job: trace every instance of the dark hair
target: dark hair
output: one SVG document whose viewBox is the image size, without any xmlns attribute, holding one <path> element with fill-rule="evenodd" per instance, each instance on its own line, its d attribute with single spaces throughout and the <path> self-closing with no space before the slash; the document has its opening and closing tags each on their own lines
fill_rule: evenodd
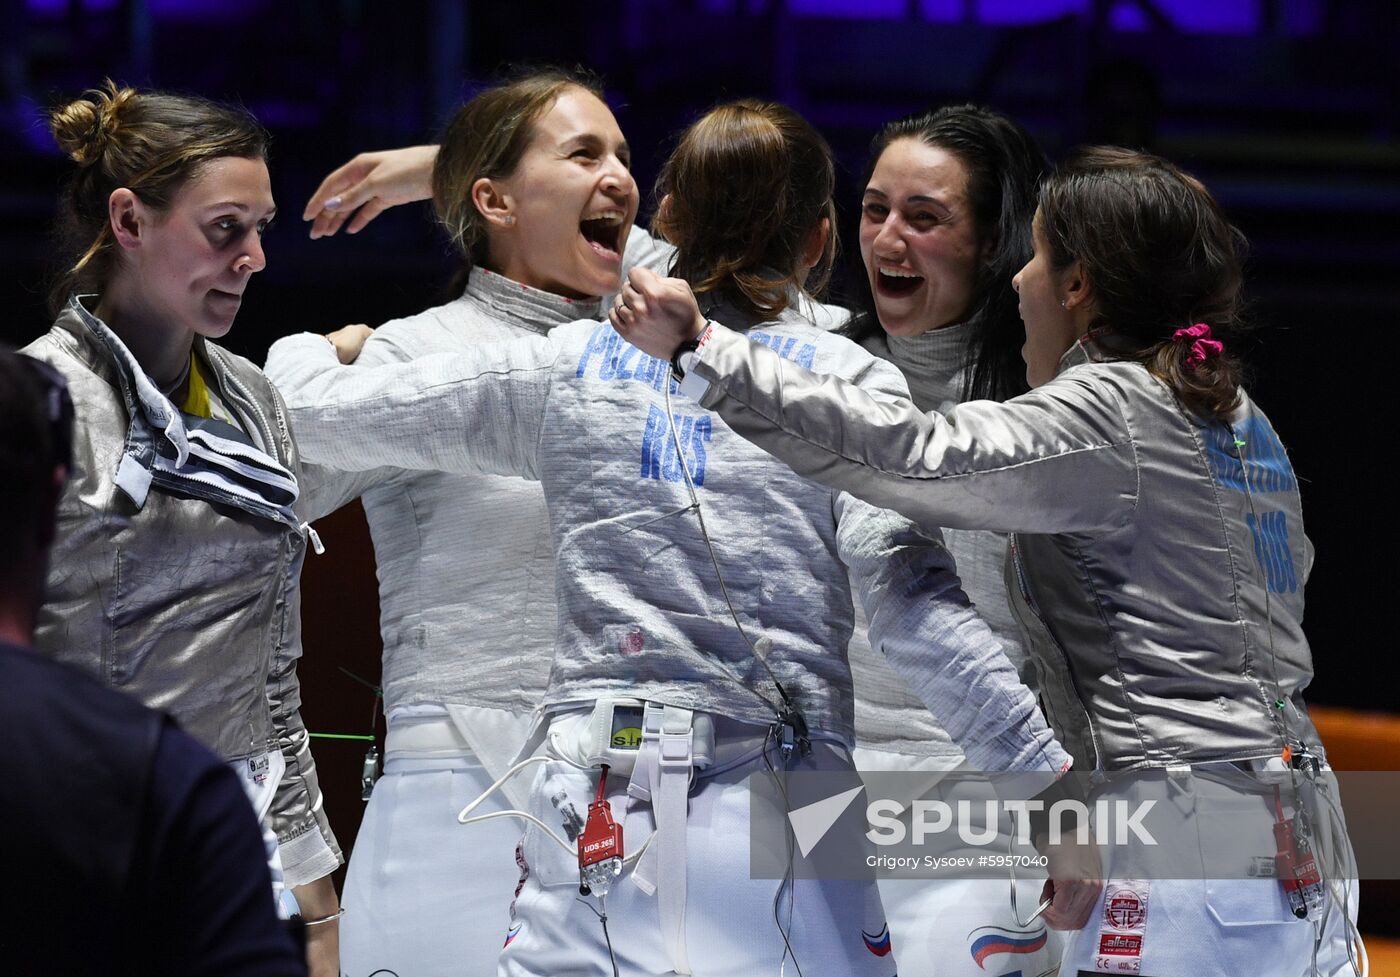
<svg viewBox="0 0 1400 977">
<path fill-rule="evenodd" d="M 107 206 L 113 190 L 127 187 L 146 205 L 163 212 L 180 189 L 206 162 L 227 156 L 266 160 L 270 137 L 248 112 L 195 97 L 119 87 L 109 79 L 102 86 L 51 112 L 48 124 L 60 148 L 79 166 L 65 186 L 61 209 L 61 236 L 71 259 L 50 292 L 50 309 L 55 315 L 73 290 L 101 290 L 112 273 L 115 250 Z"/>
<path fill-rule="evenodd" d="M 1105 329 L 1104 348 L 1142 362 L 1171 388 L 1188 411 L 1205 418 L 1224 419 L 1238 406 L 1242 367 L 1234 342 L 1243 330 L 1240 302 L 1244 237 L 1227 219 L 1205 186 L 1167 161 L 1151 154 L 1114 147 L 1083 148 L 1057 167 L 1041 187 L 1040 218 L 1052 267 L 1063 268 L 1078 260 L 1088 282 L 1096 314 L 1095 326 Z M 1225 351 L 1194 366 L 1187 363 L 1193 344 L 1172 339 L 1177 330 L 1199 322 L 1209 325 L 1215 338 L 1225 343 Z"/>
<path fill-rule="evenodd" d="M 1026 391 L 1025 368 L 1020 353 L 1025 338 L 1011 279 L 1031 257 L 1030 227 L 1038 183 L 1048 168 L 1046 158 L 1030 134 L 1012 119 L 984 107 L 966 104 L 917 113 L 886 124 L 871 142 L 870 159 L 861 187 L 868 185 L 881 155 L 896 140 L 910 138 L 942 149 L 955 156 L 968 172 L 967 193 L 979 240 L 994 242 L 990 259 L 981 266 L 967 317 L 972 320 L 972 333 L 965 359 L 963 399 L 1006 399 Z M 857 341 L 879 334 L 880 326 L 865 268 L 852 277 L 858 284 L 857 302 L 862 311 L 843 331 Z"/>
<path fill-rule="evenodd" d="M 652 228 L 677 247 L 672 273 L 687 280 L 698 295 L 715 292 L 761 320 L 772 318 L 789 306 L 788 289 L 794 285 L 820 292 L 828 281 L 835 256 L 834 166 L 827 141 L 795 111 L 780 104 L 746 99 L 714 107 L 686 130 L 658 177 L 656 197 L 670 197 L 667 207 L 659 208 Z M 823 254 L 809 276 L 797 269 L 820 219 L 828 218 L 831 229 Z"/>
<path fill-rule="evenodd" d="M 465 271 L 486 261 L 488 249 L 486 225 L 474 202 L 471 189 L 478 179 L 504 179 L 514 172 L 534 136 L 536 122 L 568 88 L 579 88 L 603 100 L 602 86 L 597 77 L 581 69 L 542 68 L 528 70 L 477 94 L 456 111 L 441 137 L 432 175 L 433 204 L 435 213 L 465 261 Z"/>
<path fill-rule="evenodd" d="M 71 464 L 73 406 L 61 376 L 48 364 L 0 346 L 0 469 L 6 473 L 0 484 L 0 520 L 7 520 L 0 528 L 0 580 L 9 575 L 38 513 L 37 508 L 50 486 L 55 466 Z"/>
</svg>

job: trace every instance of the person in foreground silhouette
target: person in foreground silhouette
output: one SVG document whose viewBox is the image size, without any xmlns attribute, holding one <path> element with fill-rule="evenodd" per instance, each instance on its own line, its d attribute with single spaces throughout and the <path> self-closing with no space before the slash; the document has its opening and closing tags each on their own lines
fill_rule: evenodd
<svg viewBox="0 0 1400 977">
<path fill-rule="evenodd" d="M 275 911 L 260 829 L 237 778 L 228 765 L 177 728 L 173 719 L 33 651 L 33 629 L 54 533 L 55 507 L 68 474 L 73 408 L 60 374 L 36 360 L 0 348 L 0 524 L 0 713 L 6 720 L 8 750 L 0 790 L 0 830 L 9 851 L 10 880 L 0 895 L 0 956 L 9 972 L 65 974 L 302 977 L 306 972 L 301 950 Z"/>
</svg>

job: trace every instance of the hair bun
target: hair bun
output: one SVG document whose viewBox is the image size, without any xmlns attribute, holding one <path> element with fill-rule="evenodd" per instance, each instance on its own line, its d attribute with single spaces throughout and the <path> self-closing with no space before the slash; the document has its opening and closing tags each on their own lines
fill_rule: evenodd
<svg viewBox="0 0 1400 977">
<path fill-rule="evenodd" d="M 128 103 L 136 97 L 137 92 L 130 88 L 119 88 L 109 78 L 102 88 L 89 90 L 84 96 L 53 112 L 50 117 L 50 128 L 59 147 L 79 165 L 88 166 L 100 159 L 121 123 L 121 115 Z"/>
</svg>

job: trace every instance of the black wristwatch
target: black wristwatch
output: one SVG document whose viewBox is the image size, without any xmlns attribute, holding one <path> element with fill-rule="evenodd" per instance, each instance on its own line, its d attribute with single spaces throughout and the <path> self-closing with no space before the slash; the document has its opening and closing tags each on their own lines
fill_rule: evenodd
<svg viewBox="0 0 1400 977">
<path fill-rule="evenodd" d="M 670 359 L 670 363 L 673 374 L 678 381 L 685 377 L 685 371 L 680 362 L 680 358 L 684 353 L 697 351 L 699 347 L 699 336 L 681 342 Z"/>
</svg>

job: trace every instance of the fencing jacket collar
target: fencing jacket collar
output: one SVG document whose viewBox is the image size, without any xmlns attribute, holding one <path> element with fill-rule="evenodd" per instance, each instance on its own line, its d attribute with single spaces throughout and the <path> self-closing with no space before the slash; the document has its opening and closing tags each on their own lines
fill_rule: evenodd
<svg viewBox="0 0 1400 977">
<path fill-rule="evenodd" d="M 571 299 L 516 282 L 482 267 L 473 267 L 469 274 L 465 295 L 485 304 L 500 313 L 501 321 L 516 323 L 543 334 L 556 324 L 582 319 L 598 319 L 605 315 L 601 299 Z"/>
<path fill-rule="evenodd" d="M 297 529 L 299 523 L 292 508 L 299 494 L 294 475 L 280 462 L 258 448 L 191 424 L 146 374 L 124 343 L 107 325 L 91 313 L 77 294 L 69 298 L 68 309 L 110 354 L 130 418 L 125 448 L 114 480 L 138 508 L 143 507 L 152 483 L 174 494 L 230 505 L 250 514 Z"/>
</svg>

